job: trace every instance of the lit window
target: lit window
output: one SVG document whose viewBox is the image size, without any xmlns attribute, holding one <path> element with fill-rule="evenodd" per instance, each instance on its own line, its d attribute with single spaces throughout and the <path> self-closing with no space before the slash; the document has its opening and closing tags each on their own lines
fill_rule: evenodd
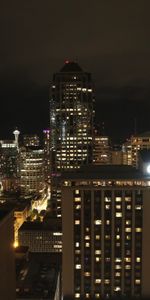
<svg viewBox="0 0 150 300">
<path fill-rule="evenodd" d="M 116 209 L 121 209 L 121 205 L 116 205 Z"/>
<path fill-rule="evenodd" d="M 96 235 L 95 239 L 96 237 L 96 240 L 100 240 L 100 235 Z"/>
<path fill-rule="evenodd" d="M 111 202 L 111 198 L 105 197 L 105 202 Z"/>
<path fill-rule="evenodd" d="M 105 235 L 105 239 L 109 240 L 110 239 L 110 235 Z"/>
<path fill-rule="evenodd" d="M 110 225 L 110 220 L 106 220 L 106 224 L 109 225 Z"/>
<path fill-rule="evenodd" d="M 95 222 L 93 222 L 97 225 L 101 225 L 102 223 L 102 221 L 100 220 L 95 220 Z"/>
<path fill-rule="evenodd" d="M 79 247 L 80 245 L 79 241 L 78 243 L 77 241 L 75 244 L 76 247 Z"/>
<path fill-rule="evenodd" d="M 96 293 L 95 296 L 95 298 L 100 298 L 100 294 L 98 293 Z"/>
<path fill-rule="evenodd" d="M 125 228 L 125 232 L 131 232 L 131 228 L 129 227 L 127 228 Z"/>
<path fill-rule="evenodd" d="M 75 298 L 80 298 L 80 293 L 75 293 Z"/>
<path fill-rule="evenodd" d="M 86 272 L 83 274 L 87 277 L 89 277 L 91 275 L 90 272 Z"/>
<path fill-rule="evenodd" d="M 105 279 L 104 282 L 106 284 L 110 284 L 110 279 Z"/>
<path fill-rule="evenodd" d="M 101 254 L 101 250 L 95 250 L 95 254 Z"/>
<path fill-rule="evenodd" d="M 106 257 L 105 260 L 106 262 L 110 262 L 111 258 L 110 260 L 110 257 Z"/>
<path fill-rule="evenodd" d="M 73 200 L 76 202 L 81 202 L 81 198 L 79 197 L 77 197 Z"/>
<path fill-rule="evenodd" d="M 142 232 L 142 228 L 136 228 L 135 231 L 138 232 Z"/>
<path fill-rule="evenodd" d="M 120 235 L 116 235 L 116 239 L 119 240 L 120 239 Z"/>
<path fill-rule="evenodd" d="M 120 272 L 116 272 L 115 275 L 116 277 L 120 277 L 121 275 L 121 273 Z"/>
<path fill-rule="evenodd" d="M 117 269 L 121 269 L 121 265 L 117 265 L 116 264 L 115 269 L 119 270 Z"/>
<path fill-rule="evenodd" d="M 140 279 L 136 279 L 135 282 L 135 284 L 139 285 L 141 283 Z"/>
<path fill-rule="evenodd" d="M 115 200 L 117 202 L 121 202 L 122 198 L 121 200 L 121 197 L 116 197 Z"/>
<path fill-rule="evenodd" d="M 80 220 L 75 220 L 75 225 L 79 225 L 80 224 Z"/>
<path fill-rule="evenodd" d="M 107 209 L 110 209 L 110 205 L 105 205 L 106 210 Z"/>
<path fill-rule="evenodd" d="M 88 235 L 86 235 L 85 238 L 85 240 L 90 240 L 90 236 Z"/>
<path fill-rule="evenodd" d="M 135 209 L 137 210 L 141 210 L 142 208 L 142 206 L 140 205 L 135 205 Z"/>
<path fill-rule="evenodd" d="M 130 210 L 131 210 L 132 206 L 131 208 L 131 205 L 127 205 L 127 209 Z"/>
<path fill-rule="evenodd" d="M 81 205 L 76 205 L 75 209 L 77 209 L 77 210 L 81 208 Z"/>
<path fill-rule="evenodd" d="M 95 261 L 98 262 L 101 260 L 100 257 L 95 257 Z"/>
<path fill-rule="evenodd" d="M 122 261 L 121 258 L 119 258 L 119 257 L 114 260 L 117 262 L 121 262 Z"/>
<path fill-rule="evenodd" d="M 116 286 L 114 289 L 114 291 L 118 292 L 122 290 L 121 289 L 119 286 Z"/>
<path fill-rule="evenodd" d="M 79 250 L 75 250 L 75 254 L 80 254 L 81 251 Z"/>
<path fill-rule="evenodd" d="M 76 264 L 75 267 L 75 269 L 81 269 L 81 264 Z"/>
<path fill-rule="evenodd" d="M 141 262 L 141 258 L 140 257 L 136 257 L 136 262 Z"/>
<path fill-rule="evenodd" d="M 131 225 L 131 220 L 126 220 L 125 224 L 126 222 L 126 225 Z"/>
<path fill-rule="evenodd" d="M 90 243 L 85 243 L 85 247 L 90 247 Z"/>
<path fill-rule="evenodd" d="M 89 227 L 86 227 L 86 232 L 89 232 L 90 231 Z"/>
<path fill-rule="evenodd" d="M 86 293 L 85 296 L 86 298 L 90 298 L 90 294 L 88 293 Z"/>
<path fill-rule="evenodd" d="M 128 270 L 132 269 L 131 268 L 131 265 L 125 265 L 125 269 Z"/>
<path fill-rule="evenodd" d="M 101 284 L 101 279 L 97 279 L 99 278 L 95 279 L 95 283 L 99 284 L 100 282 Z"/>
<path fill-rule="evenodd" d="M 130 257 L 126 257 L 124 260 L 127 262 L 131 262 L 131 258 Z"/>
<path fill-rule="evenodd" d="M 120 212 L 116 212 L 116 217 L 122 217 L 122 213 Z"/>
<path fill-rule="evenodd" d="M 128 202 L 132 201 L 131 200 L 131 197 L 125 197 L 125 201 Z"/>
</svg>

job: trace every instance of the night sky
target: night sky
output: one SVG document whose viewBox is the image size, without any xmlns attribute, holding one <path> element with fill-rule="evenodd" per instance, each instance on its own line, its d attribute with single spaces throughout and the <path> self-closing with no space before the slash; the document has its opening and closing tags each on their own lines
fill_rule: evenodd
<svg viewBox="0 0 150 300">
<path fill-rule="evenodd" d="M 0 91 L 1 107 L 0 130 L 0 138 L 12 138 L 12 132 L 16 126 L 23 133 L 39 133 L 49 125 L 49 88 L 53 73 L 60 70 L 66 59 L 78 62 L 82 69 L 91 73 L 95 84 L 96 108 L 96 119 L 101 129 L 101 123 L 105 122 L 105 134 L 110 135 L 115 142 L 126 138 L 134 133 L 135 119 L 137 132 L 150 131 L 150 19 L 149 15 L 150 9 L 150 0 L 137 0 L 115 1 L 99 0 L 89 1 L 85 0 L 67 1 L 36 0 L 22 1 L 2 0 L 0 11 L 0 40 Z"/>
</svg>

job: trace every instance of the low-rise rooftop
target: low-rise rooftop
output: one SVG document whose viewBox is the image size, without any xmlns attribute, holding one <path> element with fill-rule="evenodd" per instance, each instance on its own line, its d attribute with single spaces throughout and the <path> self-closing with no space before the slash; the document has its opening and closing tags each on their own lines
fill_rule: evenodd
<svg viewBox="0 0 150 300">
<path fill-rule="evenodd" d="M 84 166 L 77 170 L 63 172 L 61 178 L 63 180 L 69 180 L 84 179 L 89 180 L 94 179 L 92 180 L 100 179 L 109 180 L 113 179 L 124 180 L 150 180 L 150 175 L 144 175 L 142 171 L 135 168 L 131 166 L 123 165 L 102 165 L 96 166 L 90 165 L 92 166 Z"/>
</svg>

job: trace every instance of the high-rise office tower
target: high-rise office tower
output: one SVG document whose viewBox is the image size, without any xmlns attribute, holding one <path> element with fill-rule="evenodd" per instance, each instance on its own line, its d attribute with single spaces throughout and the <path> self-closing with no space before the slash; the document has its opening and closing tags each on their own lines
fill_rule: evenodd
<svg viewBox="0 0 150 300">
<path fill-rule="evenodd" d="M 109 166 L 111 165 L 88 167 L 84 167 L 74 172 L 67 172 L 63 174 L 62 183 L 62 210 L 63 244 L 62 286 L 63 292 L 63 296 L 81 299 L 83 297 L 97 299 L 104 297 L 108 298 L 117 295 L 128 296 L 150 296 L 150 287 L 149 283 L 150 263 L 149 255 L 150 251 L 150 236 L 149 234 L 150 222 L 149 214 L 150 210 L 150 164 L 145 163 L 140 171 L 130 166 Z"/>
<path fill-rule="evenodd" d="M 15 140 L 1 140 L 0 143 L 0 176 L 2 189 L 5 191 L 13 191 L 18 189 L 19 187 L 19 176 L 18 163 L 19 165 L 18 156 L 18 147 Z"/>
<path fill-rule="evenodd" d="M 93 163 L 94 165 L 109 164 L 111 163 L 111 154 L 110 141 L 108 136 L 102 136 L 95 133 L 94 139 L 93 156 Z"/>
<path fill-rule="evenodd" d="M 42 193 L 43 190 L 45 186 L 44 179 L 44 153 L 43 149 L 36 147 L 23 147 L 21 148 L 20 149 L 20 187 L 22 192 L 25 193 L 37 192 Z"/>
<path fill-rule="evenodd" d="M 94 112 L 93 107 L 94 100 L 93 85 L 90 73 L 84 72 L 77 63 L 66 61 L 66 63 L 58 73 L 54 74 L 51 90 L 50 107 L 50 122 L 51 138 L 50 142 L 51 156 L 52 191 L 52 205 L 58 216 L 61 217 L 61 202 L 60 204 L 61 192 L 60 187 L 54 183 L 55 176 L 65 170 L 79 169 L 82 164 L 88 164 L 92 162 L 93 127 Z"/>
<path fill-rule="evenodd" d="M 51 92 L 50 107 L 50 119 L 51 141 L 51 145 L 53 160 L 52 171 L 59 171 L 80 168 L 80 165 L 90 163 L 92 160 L 92 150 L 93 128 L 93 118 L 94 114 L 93 105 L 94 99 L 93 90 L 93 86 L 91 78 L 91 74 L 83 71 L 77 63 L 67 61 L 59 73 L 54 74 Z"/>
<path fill-rule="evenodd" d="M 131 136 L 130 140 L 126 142 L 123 146 L 123 152 L 124 164 L 133 165 L 131 166 L 138 167 L 138 165 L 139 151 L 145 149 L 147 150 L 150 149 L 150 132 L 145 132 L 140 134 L 139 134 L 132 136 Z"/>
</svg>

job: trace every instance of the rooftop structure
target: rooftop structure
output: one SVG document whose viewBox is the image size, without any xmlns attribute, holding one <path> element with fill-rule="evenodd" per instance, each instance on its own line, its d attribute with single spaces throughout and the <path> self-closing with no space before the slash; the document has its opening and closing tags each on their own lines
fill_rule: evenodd
<svg viewBox="0 0 150 300">
<path fill-rule="evenodd" d="M 57 253 L 62 251 L 62 238 L 61 223 L 59 219 L 53 219 L 52 217 L 52 219 L 48 221 L 38 222 L 24 222 L 22 226 L 20 227 L 19 232 L 19 245 L 27 246 L 29 247 L 29 251 L 34 252 L 46 252 Z"/>
</svg>

